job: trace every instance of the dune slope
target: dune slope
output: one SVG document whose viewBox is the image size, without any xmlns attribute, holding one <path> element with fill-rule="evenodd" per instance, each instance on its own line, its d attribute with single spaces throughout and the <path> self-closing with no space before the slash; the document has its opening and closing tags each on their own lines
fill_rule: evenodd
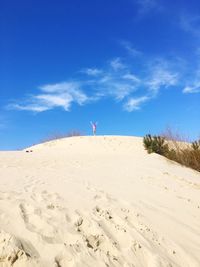
<svg viewBox="0 0 200 267">
<path fill-rule="evenodd" d="M 0 266 L 28 266 L 57 267 L 74 266 L 81 267 L 87 266 L 162 267 L 200 267 L 200 174 L 170 161 L 156 154 L 147 154 L 143 147 L 142 138 L 135 137 L 97 136 L 95 137 L 73 137 L 49 142 L 28 148 L 33 152 L 20 151 L 0 152 Z"/>
</svg>

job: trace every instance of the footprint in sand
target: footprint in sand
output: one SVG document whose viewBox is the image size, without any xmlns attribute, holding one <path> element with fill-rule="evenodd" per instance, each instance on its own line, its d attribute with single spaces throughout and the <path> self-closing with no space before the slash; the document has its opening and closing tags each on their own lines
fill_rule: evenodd
<svg viewBox="0 0 200 267">
<path fill-rule="evenodd" d="M 25 203 L 21 203 L 19 206 L 21 216 L 27 229 L 28 230 L 37 234 L 46 242 L 49 243 L 62 243 L 62 240 L 55 226 L 51 224 L 51 223 L 48 217 L 48 214 L 46 214 L 39 208 L 37 208 L 30 204 Z"/>
</svg>

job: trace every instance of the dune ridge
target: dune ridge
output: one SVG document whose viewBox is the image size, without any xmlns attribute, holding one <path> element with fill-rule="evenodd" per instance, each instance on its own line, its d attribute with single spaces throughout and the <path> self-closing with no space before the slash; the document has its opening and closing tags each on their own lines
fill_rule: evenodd
<svg viewBox="0 0 200 267">
<path fill-rule="evenodd" d="M 162 267 L 200 267 L 200 174 L 155 154 L 147 154 L 143 147 L 142 138 L 138 137 L 108 136 L 81 136 L 56 140 L 33 146 L 22 151 L 0 152 L 0 267 L 13 266 L 40 266 L 44 267 L 87 266 Z"/>
</svg>

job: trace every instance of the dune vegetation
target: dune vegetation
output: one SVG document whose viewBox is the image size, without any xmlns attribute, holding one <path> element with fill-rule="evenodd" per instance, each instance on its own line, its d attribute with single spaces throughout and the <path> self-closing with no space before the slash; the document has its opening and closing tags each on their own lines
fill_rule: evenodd
<svg viewBox="0 0 200 267">
<path fill-rule="evenodd" d="M 192 142 L 186 142 L 183 137 L 182 139 L 179 135 L 173 133 L 172 131 L 168 131 L 161 135 L 156 135 L 152 136 L 151 134 L 147 134 L 143 139 L 143 142 L 144 146 L 148 153 L 156 153 L 164 156 L 169 159 L 179 163 L 184 166 L 188 167 L 200 172 L 200 139 Z"/>
</svg>

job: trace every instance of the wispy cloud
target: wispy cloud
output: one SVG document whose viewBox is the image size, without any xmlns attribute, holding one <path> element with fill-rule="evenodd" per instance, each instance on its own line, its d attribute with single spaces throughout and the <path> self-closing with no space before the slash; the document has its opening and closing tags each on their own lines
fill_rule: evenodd
<svg viewBox="0 0 200 267">
<path fill-rule="evenodd" d="M 28 110 L 36 112 L 40 112 L 52 109 L 58 107 L 62 107 L 65 111 L 69 111 L 73 102 L 79 105 L 83 105 L 92 102 L 97 101 L 103 98 L 111 98 L 118 102 L 123 101 L 126 97 L 130 96 L 133 92 L 137 90 L 140 83 L 140 80 L 122 61 L 119 57 L 112 60 L 108 63 L 107 67 L 96 75 L 98 71 L 95 71 L 95 76 L 92 68 L 92 80 L 90 77 L 86 77 L 91 74 L 91 70 L 84 73 L 88 75 L 81 79 L 76 79 L 60 83 L 42 85 L 37 88 L 38 93 L 27 97 L 26 100 L 21 103 L 13 103 L 8 106 L 8 108 L 20 110 Z"/>
<path fill-rule="evenodd" d="M 187 32 L 192 34 L 197 37 L 200 37 L 200 16 L 198 15 L 182 14 L 180 17 L 180 25 L 183 30 Z"/>
<path fill-rule="evenodd" d="M 111 97 L 115 99 L 117 101 L 121 101 L 132 93 L 137 90 L 140 80 L 132 71 L 131 73 L 130 67 L 127 66 L 129 65 L 124 64 L 120 58 L 116 58 L 110 62 L 108 66 L 105 70 L 104 72 L 105 74 L 93 81 L 93 85 L 96 89 L 97 94 L 103 97 Z"/>
<path fill-rule="evenodd" d="M 132 98 L 128 99 L 128 100 L 124 105 L 124 109 L 129 112 L 131 112 L 135 110 L 138 110 L 142 107 L 140 106 L 151 99 L 151 97 L 149 96 L 140 96 L 142 97 Z"/>
<path fill-rule="evenodd" d="M 141 81 L 136 75 L 129 73 L 127 73 L 123 75 L 122 74 L 122 78 L 128 80 L 130 80 L 137 83 L 141 82 Z"/>
<path fill-rule="evenodd" d="M 191 94 L 200 93 L 200 77 L 196 78 L 198 77 L 196 77 L 193 82 L 190 83 L 190 85 L 186 85 L 183 89 L 183 93 L 186 94 Z"/>
<path fill-rule="evenodd" d="M 161 87 L 163 88 L 167 88 L 173 86 L 175 86 L 178 82 L 178 73 L 177 73 L 172 70 L 171 69 L 165 61 L 162 61 L 155 64 L 155 65 L 151 67 L 151 69 L 149 77 L 146 82 L 147 86 L 148 86 L 150 91 L 154 94 L 157 94 Z"/>
<path fill-rule="evenodd" d="M 187 86 L 183 89 L 183 93 L 200 93 L 200 80 L 198 83 L 192 86 Z"/>
<path fill-rule="evenodd" d="M 52 93 L 51 95 L 45 94 L 47 95 L 41 95 L 37 96 L 37 98 L 48 102 L 56 105 L 57 104 L 60 106 L 67 107 L 64 109 L 68 110 L 68 107 L 69 109 L 71 103 L 74 102 L 78 103 L 79 105 L 83 105 L 87 100 L 88 102 L 88 96 L 80 89 L 81 85 L 81 83 L 77 81 L 69 82 L 71 81 L 67 82 L 64 82 L 55 84 L 51 84 L 40 86 L 39 89 L 43 92 L 48 93 Z"/>
<path fill-rule="evenodd" d="M 137 0 L 137 2 L 139 9 L 138 11 L 139 15 L 144 15 L 150 12 L 154 11 L 158 11 L 162 10 L 163 7 L 162 6 L 159 0 Z"/>
<path fill-rule="evenodd" d="M 46 106 L 42 106 L 42 104 L 40 103 L 32 103 L 22 104 L 12 103 L 7 106 L 8 109 L 12 109 L 24 111 L 42 112 L 47 110 L 50 109 Z M 32 102 L 34 102 L 33 100 Z"/>
<path fill-rule="evenodd" d="M 83 69 L 82 72 L 83 73 L 84 73 L 90 76 L 97 76 L 101 74 L 102 74 L 103 71 L 101 69 L 93 68 L 85 68 L 87 69 Z"/>
<path fill-rule="evenodd" d="M 194 77 L 192 77 L 190 82 L 188 82 L 188 83 L 183 89 L 183 93 L 186 94 L 200 93 L 200 68 L 199 71 L 198 69 L 194 75 Z"/>
<path fill-rule="evenodd" d="M 132 44 L 128 41 L 122 40 L 124 41 L 120 41 L 120 43 L 122 46 L 129 54 L 130 55 L 135 57 L 136 56 L 141 56 L 142 54 L 142 52 L 134 48 Z"/>
<path fill-rule="evenodd" d="M 132 93 L 137 90 L 137 86 L 136 83 L 129 80 L 125 80 L 120 77 L 120 78 L 113 77 L 108 80 L 102 81 L 97 81 L 97 85 L 99 89 L 98 91 L 98 95 L 100 93 L 102 96 L 107 97 L 111 97 L 118 101 L 122 101 L 124 98 L 128 96 Z"/>
<path fill-rule="evenodd" d="M 78 104 L 81 105 L 85 104 L 89 99 L 88 96 L 79 89 L 79 84 L 76 82 L 63 82 L 61 83 L 53 84 L 49 84 L 41 86 L 38 88 L 40 92 L 38 94 L 30 96 L 26 99 L 25 103 L 13 103 L 8 106 L 8 108 L 22 110 L 27 110 L 36 112 L 40 112 L 53 109 L 54 108 L 58 107 L 62 107 L 65 111 L 69 111 L 71 106 L 73 102 Z"/>
<path fill-rule="evenodd" d="M 117 71 L 123 69 L 127 68 L 126 67 L 126 66 L 123 62 L 122 64 L 122 60 L 118 57 L 110 61 L 110 65 L 113 69 L 113 70 Z"/>
<path fill-rule="evenodd" d="M 159 59 L 152 62 L 143 62 L 143 69 L 140 75 L 136 74 L 136 69 L 133 64 L 129 64 L 123 59 L 117 57 L 107 62 L 105 66 L 100 69 L 96 68 L 87 68 L 80 72 L 82 74 L 77 78 L 71 79 L 64 82 L 40 85 L 32 95 L 26 96 L 24 101 L 19 100 L 14 103 L 9 104 L 8 108 L 12 109 L 33 111 L 38 113 L 56 108 L 61 108 L 66 111 L 70 111 L 73 104 L 82 105 L 88 104 L 95 101 L 99 101 L 104 98 L 109 98 L 122 105 L 123 109 L 129 112 L 138 110 L 146 103 L 158 97 L 160 91 L 177 85 L 179 81 L 179 75 L 170 64 L 167 60 Z M 188 92 L 195 89 L 188 88 L 183 92 Z"/>
<path fill-rule="evenodd" d="M 141 109 L 141 106 L 145 104 L 147 102 L 152 100 L 156 98 L 161 89 L 163 90 L 164 89 L 175 86 L 177 85 L 179 81 L 179 77 L 178 73 L 176 73 L 167 61 L 159 59 L 153 62 L 149 65 L 148 74 L 141 80 L 140 81 L 140 87 L 144 90 L 144 94 L 142 96 L 136 97 L 129 97 L 129 98 L 124 104 L 124 109 L 127 111 L 132 112 L 132 111 Z"/>
</svg>

